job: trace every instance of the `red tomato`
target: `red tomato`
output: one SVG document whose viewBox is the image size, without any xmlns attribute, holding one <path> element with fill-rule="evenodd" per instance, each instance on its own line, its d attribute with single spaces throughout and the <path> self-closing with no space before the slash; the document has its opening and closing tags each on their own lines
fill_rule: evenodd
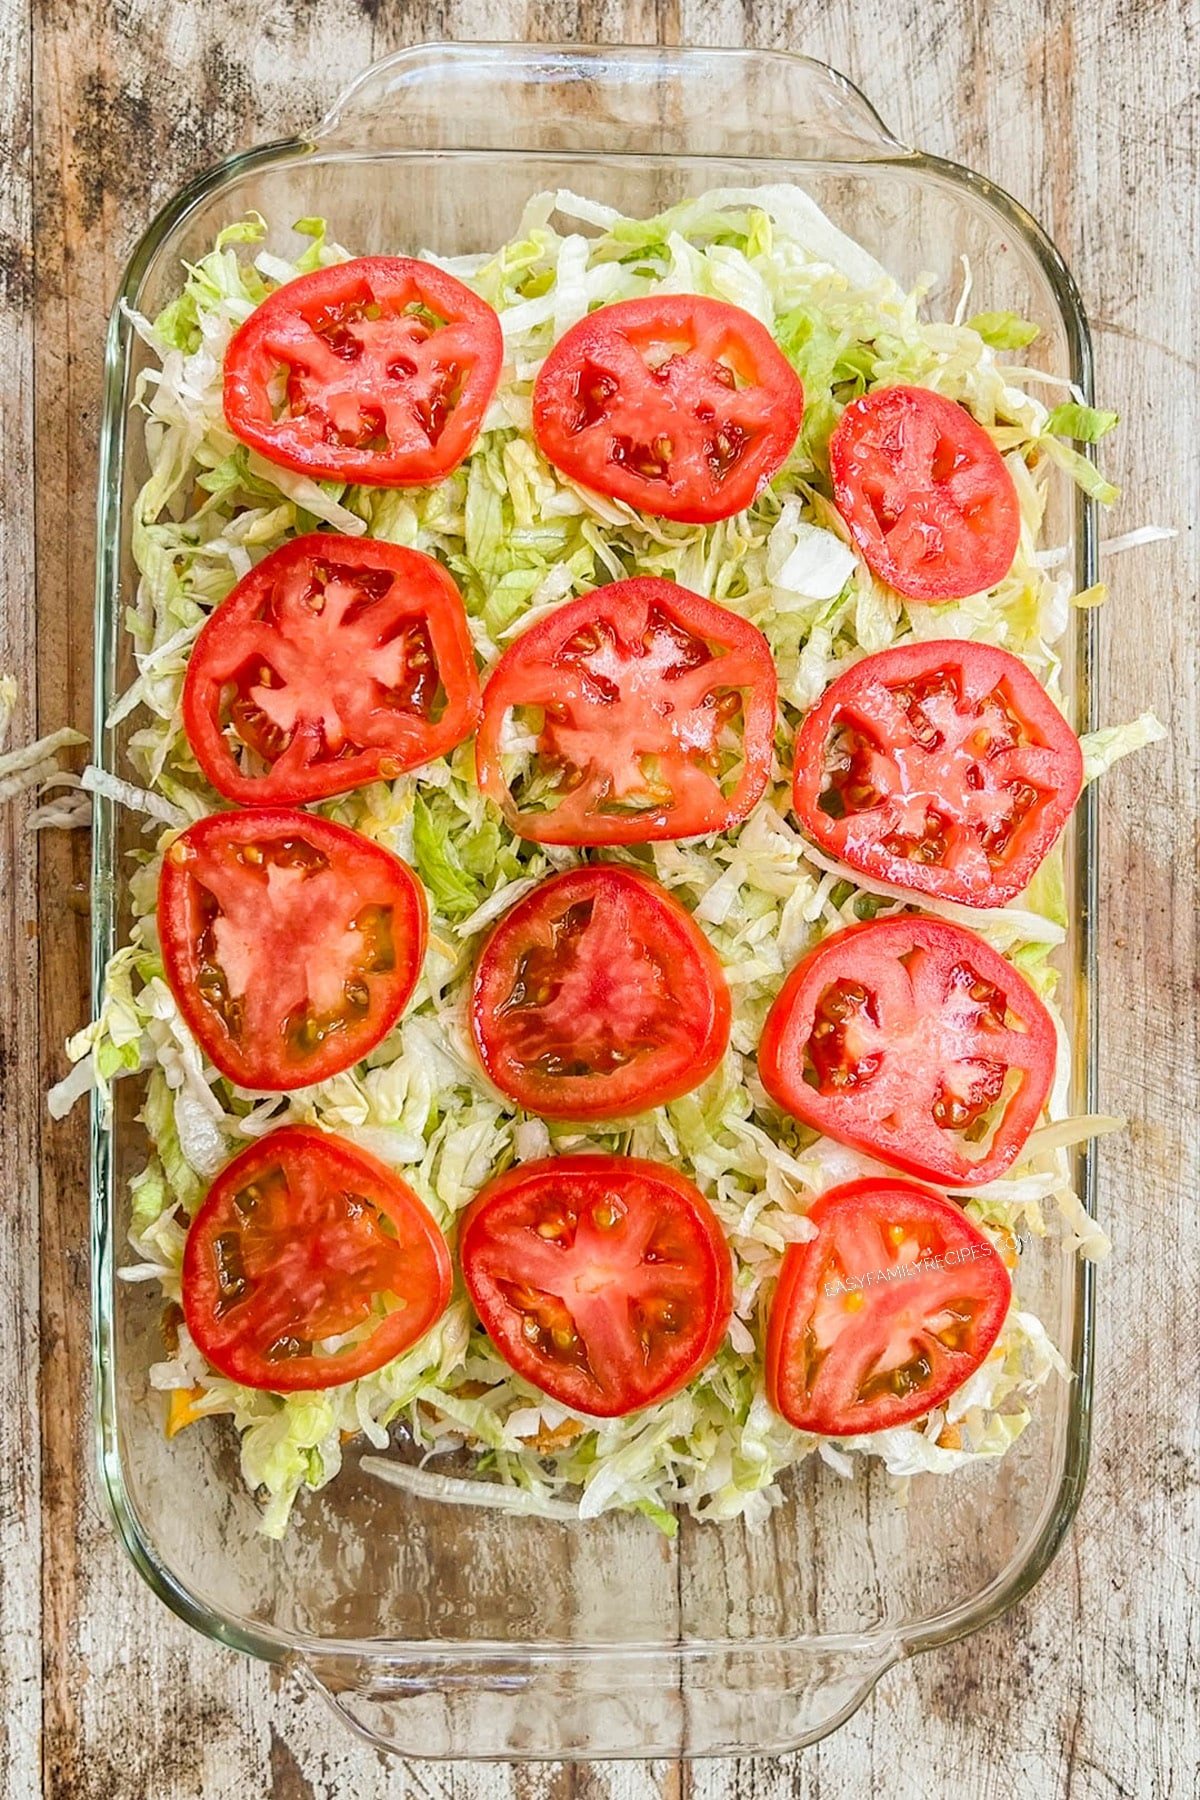
<svg viewBox="0 0 1200 1800">
<path fill-rule="evenodd" d="M 406 258 L 368 257 L 322 268 L 284 284 L 261 303 L 233 336 L 225 356 L 224 405 L 226 421 L 234 435 L 273 462 L 316 478 L 381 486 L 434 484 L 456 468 L 470 452 L 499 379 L 503 353 L 501 326 L 493 309 L 453 276 L 429 264 Z"/>
<path fill-rule="evenodd" d="M 1081 789 L 1084 768 L 1077 738 L 1032 673 L 1009 652 L 978 643 L 954 640 L 909 644 L 862 659 L 835 680 L 802 724 L 796 740 L 793 806 L 806 832 L 831 854 L 870 877 L 974 906 L 1002 906 L 1026 887 L 1065 823 Z"/>
<path fill-rule="evenodd" d="M 283 1091 L 317 1083 L 356 1064 L 392 1029 L 413 991 L 424 959 L 427 912 L 423 890 L 409 866 L 376 843 L 339 824 L 305 812 L 273 808 L 208 816 L 184 831 L 166 852 L 159 881 L 158 923 L 165 973 L 185 1021 L 208 1059 L 234 1084 L 256 1091 Z"/>
<path fill-rule="evenodd" d="M 1019 504 L 1013 481 L 990 437 L 962 406 L 927 388 L 897 386 L 874 390 L 847 406 L 830 441 L 829 454 L 835 502 L 864 558 L 878 578 L 912 601 L 942 601 L 993 588 L 1007 573 L 1017 550 L 1020 526 Z"/>
<path fill-rule="evenodd" d="M 203 1355 L 221 1374 L 246 1386 L 282 1392 L 332 1387 L 365 1376 L 408 1350 L 440 1317 L 450 1296 L 452 1264 L 443 1235 L 414 1192 L 386 1166 L 345 1140 L 306 1126 L 287 1126 L 252 1143 L 218 1174 L 188 1231 L 182 1269 L 182 1304 L 189 1332 Z M 329 1339 L 348 1339 L 337 1347 L 323 1348 Z"/>
<path fill-rule="evenodd" d="M 546 879 L 507 913 L 484 944 L 474 973 L 470 1024 L 481 1062 L 495 1084 L 522 1107 L 547 1116 L 583 1120 L 615 1117 L 659 1106 L 699 1085 L 718 1066 L 728 1040 L 731 1004 L 720 961 L 691 916 L 658 884 L 638 873 L 610 865 L 589 865 Z"/>
<path fill-rule="evenodd" d="M 794 967 L 768 1015 L 759 1050 L 760 1077 L 774 1102 L 811 1128 L 908 1172 L 949 1186 L 992 1181 L 1013 1163 L 1036 1124 L 1050 1089 L 1056 1056 L 1055 1027 L 1044 1005 L 1017 971 L 974 933 L 936 919 L 905 915 L 850 927 L 824 940 Z"/>
<path fill-rule="evenodd" d="M 953 1202 L 907 1181 L 887 1178 L 852 1182 L 821 1195 L 808 1212 L 818 1236 L 787 1248 L 770 1314 L 766 1356 L 767 1395 L 771 1405 L 796 1428 L 826 1436 L 847 1437 L 909 1423 L 940 1405 L 983 1364 L 1003 1325 L 1012 1295 L 1009 1277 L 991 1242 Z"/>
<path fill-rule="evenodd" d="M 451 750 L 475 729 L 481 708 L 471 640 L 460 596 L 450 576 L 429 556 L 391 544 L 318 533 L 291 540 L 262 560 L 213 613 L 197 637 L 185 678 L 182 703 L 185 731 L 204 775 L 223 796 L 240 804 L 310 802 L 413 769 Z"/>
<path fill-rule="evenodd" d="M 771 767 L 777 691 L 775 670 L 767 640 L 749 621 L 667 580 L 637 578 L 613 583 L 560 607 L 524 632 L 504 653 L 485 686 L 483 720 L 476 742 L 478 785 L 504 812 L 512 831 L 537 842 L 598 845 L 690 837 L 726 830 L 746 817 L 766 789 Z M 523 711 L 525 725 L 538 735 L 531 770 L 517 789 L 506 780 L 502 750 L 506 720 Z"/>
<path fill-rule="evenodd" d="M 487 1185 L 469 1207 L 460 1226 L 459 1251 L 466 1285 L 486 1331 L 501 1355 L 519 1375 L 565 1406 L 593 1417 L 622 1416 L 677 1392 L 710 1360 L 725 1335 L 732 1309 L 732 1260 L 717 1220 L 702 1194 L 677 1171 L 653 1162 L 597 1154 L 565 1157 L 514 1167 Z"/>
<path fill-rule="evenodd" d="M 748 506 L 786 460 L 800 430 L 804 401 L 802 385 L 766 329 L 746 311 L 724 302 L 685 294 L 659 294 L 602 307 L 573 326 L 552 349 L 538 376 L 533 393 L 533 430 L 542 454 L 568 477 L 652 514 L 695 524 L 727 518 Z"/>
</svg>

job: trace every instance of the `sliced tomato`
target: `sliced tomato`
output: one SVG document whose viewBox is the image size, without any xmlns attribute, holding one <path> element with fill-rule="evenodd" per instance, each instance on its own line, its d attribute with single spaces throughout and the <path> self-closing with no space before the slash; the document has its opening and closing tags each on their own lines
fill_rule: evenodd
<svg viewBox="0 0 1200 1800">
<path fill-rule="evenodd" d="M 476 742 L 478 783 L 519 835 L 543 843 L 600 845 L 690 837 L 726 830 L 747 816 L 766 788 L 771 768 L 778 684 L 770 649 L 760 630 L 736 614 L 665 579 L 637 578 L 615 582 L 561 607 L 523 633 L 501 657 L 484 689 L 484 717 Z M 510 785 L 505 772 L 506 723 L 513 719 L 536 738 L 536 749 L 521 779 Z"/>
<path fill-rule="evenodd" d="M 824 940 L 795 966 L 769 1012 L 757 1059 L 763 1084 L 777 1105 L 814 1129 L 905 1171 L 947 1185 L 979 1185 L 995 1179 L 1014 1162 L 1036 1124 L 1050 1089 L 1056 1056 L 1056 1033 L 1047 1009 L 1020 974 L 976 934 L 937 919 L 906 915 L 849 927 Z"/>
<path fill-rule="evenodd" d="M 481 1062 L 495 1084 L 522 1107 L 547 1116 L 583 1120 L 621 1116 L 666 1103 L 703 1082 L 719 1063 L 728 1040 L 732 1004 L 719 959 L 692 917 L 659 884 L 629 869 L 597 863 L 545 879 L 506 914 L 485 942 L 476 966 L 471 997 L 471 1029 Z"/>
<path fill-rule="evenodd" d="M 379 845 L 341 825 L 306 812 L 275 808 L 207 816 L 180 834 L 164 857 L 158 891 L 158 924 L 165 973 L 185 1021 L 208 1059 L 234 1084 L 255 1091 L 283 1091 L 323 1081 L 365 1057 L 396 1023 L 418 980 L 426 947 L 426 906 L 422 887 L 406 864 Z"/>
<path fill-rule="evenodd" d="M 767 331 L 753 316 L 732 304 L 692 295 L 662 293 L 604 306 L 577 323 L 554 346 L 539 372 L 533 395 L 533 430 L 542 454 L 564 474 L 590 488 L 658 516 L 697 524 L 726 518 L 748 506 L 785 461 L 799 432 L 805 402 L 801 383 Z"/>
<path fill-rule="evenodd" d="M 365 257 L 325 267 L 282 285 L 260 304 L 234 335 L 224 356 L 225 419 L 234 435 L 273 462 L 316 478 L 383 486 L 431 485 L 455 469 L 470 452 L 499 379 L 503 355 L 502 331 L 495 310 L 452 275 L 428 263 L 406 258 Z"/>
<path fill-rule="evenodd" d="M 846 407 L 829 443 L 829 455 L 835 502 L 866 562 L 878 578 L 912 601 L 942 601 L 991 589 L 1010 571 L 1021 531 L 1019 503 L 1013 481 L 989 435 L 962 406 L 925 387 L 896 386 L 873 390 Z"/>
<path fill-rule="evenodd" d="M 254 1142 L 219 1173 L 189 1228 L 182 1267 L 182 1303 L 188 1329 L 199 1350 L 220 1373 L 243 1385 L 281 1392 L 332 1387 L 365 1376 L 405 1352 L 428 1331 L 445 1309 L 451 1290 L 451 1260 L 443 1235 L 413 1190 L 382 1163 L 342 1138 L 305 1126 L 286 1126 Z"/>
<path fill-rule="evenodd" d="M 677 1171 L 654 1162 L 596 1154 L 563 1157 L 513 1168 L 488 1184 L 470 1205 L 460 1227 L 459 1250 L 465 1282 L 481 1321 L 500 1354 L 519 1375 L 565 1406 L 595 1418 L 621 1416 L 674 1394 L 710 1360 L 726 1333 L 732 1309 L 732 1264 L 718 1221 L 701 1193 Z"/>
<path fill-rule="evenodd" d="M 796 738 L 793 804 L 804 829 L 831 854 L 870 877 L 974 906 L 1002 906 L 1025 889 L 1068 818 L 1082 787 L 1083 767 L 1078 739 L 1029 669 L 1010 653 L 981 643 L 953 640 L 909 644 L 862 659 L 834 681 L 804 721 Z"/>
<path fill-rule="evenodd" d="M 1000 1257 L 983 1232 L 952 1202 L 910 1182 L 892 1178 L 851 1182 L 819 1196 L 807 1214 L 818 1235 L 787 1247 L 770 1313 L 766 1357 L 767 1396 L 772 1407 L 799 1430 L 846 1438 L 909 1423 L 939 1406 L 979 1368 L 994 1345 L 1009 1309 L 1012 1285 Z"/>
<path fill-rule="evenodd" d="M 185 731 L 202 771 L 219 793 L 240 804 L 307 803 L 421 766 L 452 749 L 474 730 L 482 709 L 470 635 L 459 591 L 446 571 L 429 556 L 396 545 L 320 532 L 291 540 L 262 560 L 213 613 L 196 639 L 185 677 L 182 700 Z"/>
</svg>

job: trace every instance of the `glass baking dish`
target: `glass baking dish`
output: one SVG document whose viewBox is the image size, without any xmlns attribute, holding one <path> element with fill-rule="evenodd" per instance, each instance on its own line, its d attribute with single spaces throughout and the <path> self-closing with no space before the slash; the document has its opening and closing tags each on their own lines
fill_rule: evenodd
<svg viewBox="0 0 1200 1800">
<path fill-rule="evenodd" d="M 846 1482 L 814 1458 L 789 1480 L 786 1502 L 760 1530 L 683 1522 L 673 1543 L 640 1518 L 611 1516 L 581 1525 L 472 1512 L 398 1494 L 360 1469 L 354 1443 L 334 1484 L 300 1501 L 286 1542 L 267 1541 L 238 1475 L 233 1430 L 216 1423 L 166 1443 L 146 1375 L 160 1351 L 158 1301 L 114 1277 L 125 1235 L 127 1181 L 143 1155 L 134 1082 L 122 1083 L 113 1132 L 92 1116 L 92 1184 L 97 1418 L 101 1477 L 133 1563 L 167 1604 L 209 1637 L 289 1668 L 325 1694 L 344 1719 L 379 1746 L 419 1757 L 670 1757 L 781 1750 L 812 1741 L 844 1720 L 897 1659 L 977 1630 L 1028 1591 L 1049 1564 L 1073 1516 L 1086 1466 L 1091 1364 L 1092 1270 L 1048 1241 L 1024 1256 L 1019 1293 L 1053 1329 L 1076 1374 L 1043 1390 L 1036 1420 L 1004 1460 L 947 1478 L 917 1477 L 902 1507 L 878 1470 Z M 1022 208 L 975 173 L 900 145 L 849 81 L 810 59 L 749 51 L 457 45 L 406 50 L 360 75 L 313 135 L 237 154 L 184 189 L 156 219 L 134 254 L 121 299 L 152 314 L 223 223 L 257 208 L 281 240 L 296 217 L 322 213 L 345 244 L 366 252 L 477 252 L 504 241 L 532 191 L 564 185 L 639 215 L 716 184 L 794 180 L 905 282 L 932 275 L 931 308 L 949 310 L 968 257 L 979 306 L 1012 309 L 1041 323 L 1037 359 L 1091 396 L 1091 349 L 1079 298 L 1056 249 Z M 131 396 L 145 353 L 118 306 L 109 331 L 102 444 L 96 625 L 96 744 L 104 768 L 122 771 L 125 733 L 104 721 L 133 672 L 121 612 L 136 583 L 130 551 L 132 504 L 146 467 Z M 1074 921 L 1063 964 L 1063 1003 L 1073 1038 L 1073 1109 L 1091 1111 L 1094 1058 L 1094 800 L 1086 793 L 1066 847 Z M 95 803 L 94 984 L 128 922 L 121 859 L 136 834 L 101 798 Z M 1078 589 L 1096 579 L 1093 508 L 1065 479 L 1054 482 L 1045 542 L 1067 545 Z M 1091 726 L 1092 611 L 1074 612 L 1063 677 L 1078 730 Z M 1093 1206 L 1092 1157 L 1077 1152 L 1077 1191 Z"/>
</svg>

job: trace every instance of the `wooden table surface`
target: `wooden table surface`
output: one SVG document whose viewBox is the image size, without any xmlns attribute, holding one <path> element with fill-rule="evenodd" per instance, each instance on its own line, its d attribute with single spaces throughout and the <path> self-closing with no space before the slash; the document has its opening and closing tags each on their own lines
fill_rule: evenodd
<svg viewBox="0 0 1200 1800">
<path fill-rule="evenodd" d="M 0 1210 L 0 1790 L 6 1800 L 373 1799 L 384 1795 L 485 1800 L 781 1799 L 785 1797 L 1110 1796 L 1180 1800 L 1196 1794 L 1200 1676 L 1198 1401 L 1197 772 L 1199 575 L 1193 513 L 1200 492 L 1196 0 L 804 0 L 282 0 L 115 0 L 4 0 L 0 18 L 0 662 L 23 686 L 14 739 L 89 719 L 93 501 L 104 320 L 128 250 L 158 205 L 186 179 L 238 146 L 291 133 L 316 118 L 353 71 L 405 43 L 437 37 L 752 44 L 808 51 L 856 78 L 901 137 L 991 174 L 1043 219 L 1075 270 L 1096 330 L 1100 396 L 1124 415 L 1105 461 L 1125 492 L 1106 530 L 1167 523 L 1180 536 L 1113 561 L 1100 667 L 1101 714 L 1116 721 L 1151 705 L 1174 725 L 1170 742 L 1110 777 L 1103 798 L 1102 1102 L 1131 1121 L 1102 1151 L 1101 1207 L 1118 1251 L 1101 1273 L 1095 1442 L 1090 1479 L 1073 1534 L 1034 1595 L 984 1634 L 891 1671 L 844 1729 L 796 1758 L 700 1764 L 493 1769 L 391 1763 L 340 1733 L 320 1705 L 184 1628 L 143 1587 L 111 1535 L 96 1489 L 91 1450 L 84 1111 L 52 1127 L 41 1093 L 64 1070 L 61 1041 L 86 1015 L 86 842 L 82 833 L 28 836 L 20 807 L 0 818 L 0 1164 L 10 1175 Z"/>
</svg>

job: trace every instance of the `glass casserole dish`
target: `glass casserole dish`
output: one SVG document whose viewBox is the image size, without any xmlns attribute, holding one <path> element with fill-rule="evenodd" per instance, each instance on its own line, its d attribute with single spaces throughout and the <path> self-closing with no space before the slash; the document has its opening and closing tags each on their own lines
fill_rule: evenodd
<svg viewBox="0 0 1200 1800">
<path fill-rule="evenodd" d="M 917 1476 L 901 1508 L 882 1469 L 866 1466 L 847 1482 L 814 1457 L 786 1478 L 787 1501 L 762 1528 L 681 1522 L 673 1542 L 642 1518 L 614 1514 L 580 1524 L 466 1511 L 394 1492 L 360 1469 L 355 1443 L 335 1484 L 302 1500 L 286 1545 L 259 1535 L 257 1508 L 238 1480 L 233 1432 L 209 1427 L 167 1444 L 148 1392 L 147 1371 L 160 1354 L 158 1301 L 115 1278 L 126 1229 L 126 1184 L 143 1157 L 136 1082 L 118 1084 L 112 1132 L 92 1113 L 92 1190 L 97 1418 L 102 1479 L 129 1555 L 161 1599 L 208 1636 L 291 1669 L 325 1693 L 347 1722 L 382 1747 L 421 1757 L 675 1757 L 787 1749 L 813 1740 L 845 1719 L 898 1658 L 975 1631 L 1028 1591 L 1050 1562 L 1074 1513 L 1087 1459 L 1093 1271 L 1046 1240 L 1022 1260 L 1019 1295 L 1050 1327 L 1076 1378 L 1047 1386 L 1030 1429 L 1003 1459 L 945 1479 Z M 900 145 L 846 79 L 808 59 L 759 52 L 461 45 L 406 50 L 362 74 L 312 136 L 236 155 L 183 190 L 156 219 L 132 258 L 121 300 L 152 315 L 221 226 L 255 208 L 281 233 L 299 216 L 321 213 L 355 249 L 456 254 L 489 249 L 511 231 L 529 194 L 561 185 L 641 216 L 714 185 L 794 180 L 905 284 L 932 273 L 931 310 L 948 312 L 966 255 L 984 304 L 1038 320 L 1037 365 L 1091 393 L 1090 343 L 1075 287 L 1051 243 L 1019 206 L 978 176 Z M 132 502 L 147 472 L 129 401 L 147 355 L 118 304 L 110 328 L 101 462 L 96 627 L 96 762 L 121 773 L 130 723 L 104 723 L 134 671 L 121 611 L 137 580 L 131 554 Z M 1060 998 L 1073 1043 L 1071 1110 L 1094 1110 L 1094 794 L 1087 790 L 1067 834 L 1067 883 L 1073 909 Z M 98 1005 L 106 961 L 129 924 L 122 859 L 137 833 L 99 796 L 95 814 L 93 981 Z M 1094 506 L 1064 479 L 1051 483 L 1045 542 L 1065 545 L 1077 590 L 1095 582 Z M 1089 730 L 1093 612 L 1078 609 L 1062 652 L 1074 727 Z M 1074 1152 L 1076 1191 L 1093 1208 L 1093 1158 L 1086 1144 Z"/>
</svg>

